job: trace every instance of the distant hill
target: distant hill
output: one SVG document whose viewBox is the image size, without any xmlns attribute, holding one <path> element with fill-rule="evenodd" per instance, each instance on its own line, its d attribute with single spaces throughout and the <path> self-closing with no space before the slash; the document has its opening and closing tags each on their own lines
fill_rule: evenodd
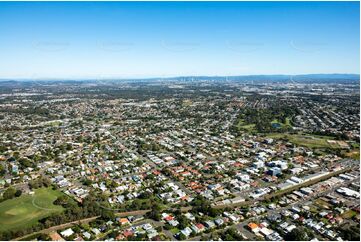
<svg viewBox="0 0 361 242">
<path fill-rule="evenodd" d="M 210 80 L 208 79 L 217 80 L 241 81 L 287 81 L 314 81 L 337 80 L 345 80 L 360 81 L 360 75 L 356 74 L 306 74 L 304 75 L 251 75 L 229 76 L 194 76 L 178 77 L 173 79 L 194 80 Z"/>
<path fill-rule="evenodd" d="M 320 83 L 331 82 L 333 83 L 338 82 L 343 83 L 348 82 L 355 83 L 359 82 L 360 78 L 360 74 L 314 74 L 292 75 L 283 75 L 250 75 L 228 76 L 186 76 L 172 77 L 160 78 L 162 77 L 154 78 L 133 78 L 135 79 L 127 78 L 128 79 L 120 78 L 116 78 L 100 80 L 94 79 L 80 79 L 76 80 L 72 79 L 44 79 L 40 80 L 22 79 L 0 79 L 1 86 L 9 86 L 43 84 L 53 84 L 58 83 L 65 84 L 69 84 L 96 83 L 109 81 L 114 83 L 115 82 L 125 81 L 126 82 L 136 82 L 141 81 L 141 82 L 164 81 L 178 81 L 191 82 L 211 80 L 214 81 L 228 81 L 245 82 L 249 81 L 264 82 L 283 82 Z"/>
</svg>

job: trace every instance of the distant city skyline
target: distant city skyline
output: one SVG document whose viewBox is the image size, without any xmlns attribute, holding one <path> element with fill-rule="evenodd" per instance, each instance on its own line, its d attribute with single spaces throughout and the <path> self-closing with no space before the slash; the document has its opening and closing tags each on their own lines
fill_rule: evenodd
<svg viewBox="0 0 361 242">
<path fill-rule="evenodd" d="M 140 78 L 190 76 L 223 76 L 283 74 L 288 75 L 330 73 L 360 73 L 360 10 L 359 2 L 353 2 L 0 2 L 0 78 L 38 79 L 45 78 L 92 78 L 96 79 L 117 78 Z"/>
</svg>

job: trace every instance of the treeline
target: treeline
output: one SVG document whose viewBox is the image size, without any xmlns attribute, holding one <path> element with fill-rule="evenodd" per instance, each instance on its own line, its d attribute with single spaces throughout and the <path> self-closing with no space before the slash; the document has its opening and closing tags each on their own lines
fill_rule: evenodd
<svg viewBox="0 0 361 242">
<path fill-rule="evenodd" d="M 346 226 L 341 227 L 339 231 L 340 233 L 341 238 L 348 241 L 360 241 L 360 229 L 359 225 L 355 224 L 354 225 Z"/>
<path fill-rule="evenodd" d="M 215 208 L 211 206 L 211 202 L 205 198 L 199 195 L 191 202 L 193 212 L 196 213 L 202 213 L 211 217 L 216 217 L 222 214 L 223 212 L 223 210 L 221 209 Z"/>
<path fill-rule="evenodd" d="M 14 187 L 10 187 L 6 189 L 3 194 L 0 200 L 0 202 L 2 202 L 6 200 L 21 196 L 22 192 L 21 190 L 17 189 L 14 188 Z"/>
<path fill-rule="evenodd" d="M 49 178 L 45 177 L 42 177 L 42 176 L 34 180 L 29 181 L 29 186 L 31 189 L 35 189 L 43 187 L 49 187 L 51 184 L 51 182 Z"/>
<path fill-rule="evenodd" d="M 332 132 L 328 131 L 321 131 L 315 130 L 317 131 L 313 131 L 312 134 L 317 135 L 326 136 L 330 136 L 335 138 L 333 139 L 340 140 L 348 140 L 349 138 L 346 133 L 338 133 L 336 134 Z"/>
</svg>

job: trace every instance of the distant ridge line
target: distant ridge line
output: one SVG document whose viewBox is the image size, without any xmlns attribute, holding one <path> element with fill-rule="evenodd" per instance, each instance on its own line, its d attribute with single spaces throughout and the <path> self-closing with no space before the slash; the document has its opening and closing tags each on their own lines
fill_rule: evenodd
<svg viewBox="0 0 361 242">
<path fill-rule="evenodd" d="M 140 81 L 165 80 L 186 81 L 213 80 L 236 81 L 248 80 L 267 81 L 284 81 L 292 79 L 293 80 L 316 80 L 314 79 L 323 80 L 329 79 L 332 80 L 336 79 L 347 80 L 360 80 L 360 74 L 348 74 L 335 73 L 331 74 L 305 74 L 289 75 L 283 74 L 261 75 L 218 75 L 215 76 L 211 75 L 193 75 L 185 76 L 163 77 L 136 78 L 119 78 L 115 77 L 103 78 L 35 78 L 0 78 L 0 82 L 19 81 L 83 81 Z"/>
</svg>

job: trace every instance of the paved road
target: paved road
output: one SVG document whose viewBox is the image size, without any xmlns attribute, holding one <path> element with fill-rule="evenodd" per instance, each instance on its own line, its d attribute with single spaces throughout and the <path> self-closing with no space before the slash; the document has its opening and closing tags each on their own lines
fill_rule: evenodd
<svg viewBox="0 0 361 242">
<path fill-rule="evenodd" d="M 259 198 L 248 201 L 238 203 L 221 205 L 212 205 L 212 207 L 219 208 L 231 207 L 235 207 L 245 205 L 254 204 L 255 202 L 259 202 L 264 200 L 266 199 L 270 199 L 273 197 L 277 197 L 286 194 L 288 194 L 294 191 L 298 190 L 303 187 L 307 187 L 322 181 L 346 172 L 352 169 L 353 167 L 347 167 L 340 170 L 332 172 L 319 178 L 310 181 L 295 185 L 291 187 L 284 190 L 279 190 L 276 192 L 259 197 Z M 355 164 L 352 164 L 352 166 L 355 166 Z"/>
<path fill-rule="evenodd" d="M 320 193 L 316 193 L 312 195 L 303 198 L 299 200 L 284 207 L 279 207 L 275 209 L 267 209 L 267 212 L 261 215 L 259 215 L 246 219 L 239 223 L 231 226 L 227 226 L 226 228 L 230 227 L 234 227 L 248 238 L 247 240 L 258 240 L 255 235 L 243 227 L 247 225 L 247 224 L 260 218 L 266 217 L 273 214 L 279 213 L 280 211 L 288 209 L 294 206 L 305 204 L 306 201 L 314 200 L 315 199 L 323 196 L 330 192 L 334 191 L 338 188 L 344 186 L 348 187 L 347 186 L 356 180 L 358 180 L 358 178 L 353 180 L 341 183 L 336 186 L 330 188 Z M 197 236 L 187 239 L 189 241 L 196 241 L 201 239 L 201 236 Z M 210 234 L 206 234 L 204 237 L 209 238 Z M 218 231 L 220 230 L 215 230 Z"/>
</svg>

